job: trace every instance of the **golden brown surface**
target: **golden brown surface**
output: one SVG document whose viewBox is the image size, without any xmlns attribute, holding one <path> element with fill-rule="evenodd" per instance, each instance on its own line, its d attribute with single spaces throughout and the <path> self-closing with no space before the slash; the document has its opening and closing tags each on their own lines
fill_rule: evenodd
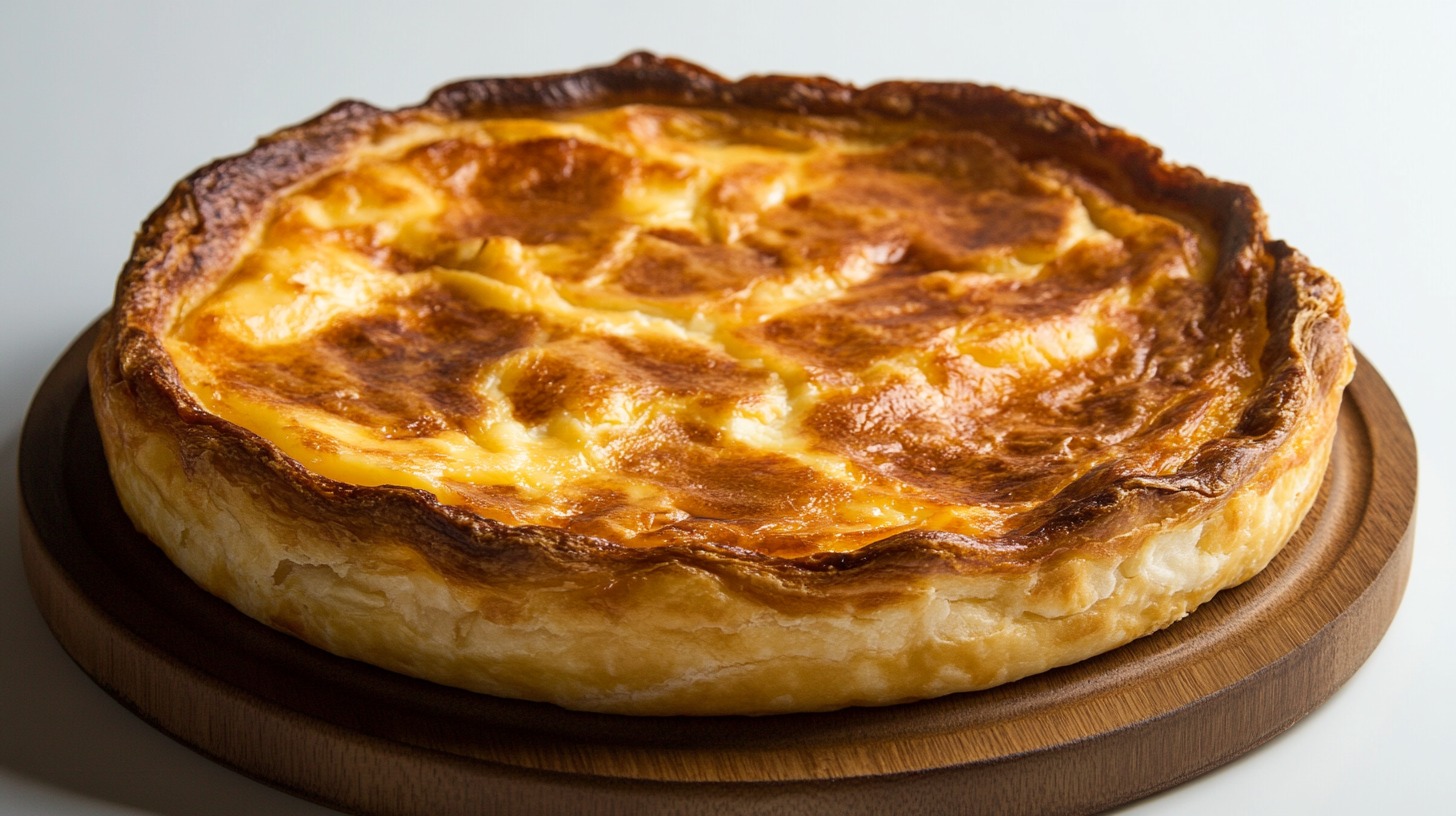
<svg viewBox="0 0 1456 816">
<path fill-rule="evenodd" d="M 93 365 L 99 417 L 127 511 L 197 580 L 255 616 L 340 652 L 466 687 L 590 708 L 646 713 L 792 710 L 885 702 L 990 685 L 1103 650 L 1162 626 L 1263 566 L 1294 529 L 1318 486 L 1350 358 L 1338 286 L 1291 249 L 1264 238 L 1262 215 L 1248 190 L 1159 162 L 1156 150 L 1062 103 L 977 86 L 888 84 L 858 91 L 823 80 L 763 77 L 731 84 L 689 65 L 642 56 L 577 75 L 450 85 L 420 107 L 389 114 L 353 102 L 192 176 L 147 223 Z M 859 678 L 830 690 L 814 679 L 829 665 L 859 666 Z"/>
<path fill-rule="evenodd" d="M 1258 312 L 1217 310 L 1211 252 L 1197 225 L 1119 207 L 1088 181 L 1050 162 L 1022 162 L 982 134 L 848 120 L 637 105 L 540 119 L 415 124 L 392 135 L 385 147 L 284 196 L 228 280 L 181 320 L 166 342 L 188 388 L 208 410 L 266 437 L 314 471 L 343 482 L 412 485 L 502 523 L 548 525 L 633 546 L 722 543 L 782 556 L 856 548 L 903 531 L 931 529 L 988 539 L 1014 534 L 1034 510 L 1103 464 L 1154 476 L 1176 471 L 1200 445 L 1228 433 L 1259 381 L 1249 350 L 1264 340 Z"/>
</svg>

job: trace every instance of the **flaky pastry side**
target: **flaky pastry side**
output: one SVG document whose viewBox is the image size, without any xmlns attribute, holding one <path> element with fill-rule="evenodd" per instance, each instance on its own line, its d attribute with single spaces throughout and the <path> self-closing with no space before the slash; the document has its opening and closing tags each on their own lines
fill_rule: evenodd
<svg viewBox="0 0 1456 816">
<path fill-rule="evenodd" d="M 401 112 L 348 103 L 187 178 L 144 226 L 91 362 L 92 393 L 113 479 L 129 516 L 195 581 L 247 614 L 338 654 L 484 693 L 625 714 L 758 714 L 887 704 L 989 687 L 1104 652 L 1165 626 L 1264 567 L 1296 530 L 1322 480 L 1352 359 L 1339 286 L 1295 251 L 1266 237 L 1259 205 L 1246 189 L 1162 162 L 1156 150 L 1062 102 L 970 85 L 889 83 L 860 90 L 821 79 L 762 77 L 730 82 L 689 64 L 637 54 L 615 65 L 556 77 L 458 83 Z"/>
</svg>

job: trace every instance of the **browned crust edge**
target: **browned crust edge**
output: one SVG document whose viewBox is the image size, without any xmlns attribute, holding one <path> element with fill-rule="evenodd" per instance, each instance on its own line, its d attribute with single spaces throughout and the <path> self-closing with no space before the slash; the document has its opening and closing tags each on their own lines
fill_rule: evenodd
<svg viewBox="0 0 1456 816">
<path fill-rule="evenodd" d="M 1342 294 L 1333 279 L 1283 242 L 1267 240 L 1263 213 L 1250 190 L 1162 160 L 1160 150 L 1062 101 L 972 84 L 887 82 L 860 89 L 823 78 L 756 76 L 733 82 L 685 61 L 637 53 L 608 66 L 543 77 L 472 80 L 443 86 L 419 106 L 389 113 L 354 100 L 343 102 L 316 118 L 266 137 L 247 153 L 214 162 L 184 179 L 144 223 L 118 284 L 115 305 L 95 350 L 96 382 L 126 394 L 148 418 L 180 440 L 185 459 L 207 457 L 239 476 L 273 486 L 267 500 L 288 513 L 308 512 L 373 536 L 393 530 L 447 576 L 536 578 L 608 569 L 632 571 L 674 562 L 789 590 L 936 571 L 975 573 L 1028 570 L 1066 551 L 1106 552 L 1117 534 L 1147 523 L 1196 518 L 1255 477 L 1305 417 L 1316 415 L 1348 370 L 1350 356 Z M 784 558 L 726 546 L 693 545 L 635 549 L 550 528 L 505 526 L 411 488 L 350 486 L 312 473 L 265 440 L 208 412 L 185 390 L 161 340 L 183 296 L 222 273 L 276 194 L 320 172 L 379 129 L 413 117 L 469 118 L 619 104 L 631 101 L 959 123 L 1001 133 L 1028 159 L 1054 155 L 1077 166 L 1115 195 L 1150 209 L 1190 213 L 1223 236 L 1216 281 L 1244 296 L 1267 296 L 1269 341 L 1261 361 L 1265 380 L 1232 434 L 1204 445 L 1178 472 L 1164 476 L 1096 470 L 1069 486 L 1014 534 L 991 542 L 927 531 L 896 535 L 856 551 Z"/>
</svg>

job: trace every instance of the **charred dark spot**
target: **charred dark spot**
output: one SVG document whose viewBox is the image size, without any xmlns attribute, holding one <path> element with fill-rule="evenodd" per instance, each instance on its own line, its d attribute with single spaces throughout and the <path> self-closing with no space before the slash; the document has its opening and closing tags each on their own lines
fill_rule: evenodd
<svg viewBox="0 0 1456 816">
<path fill-rule="evenodd" d="M 439 288 L 426 288 L 409 297 L 383 302 L 372 314 L 342 318 L 316 336 L 254 354 L 252 361 L 225 362 L 224 378 L 266 402 L 312 405 L 393 437 L 431 436 L 448 429 L 459 429 L 480 410 L 475 387 L 476 374 L 498 358 L 529 343 L 536 332 L 535 319 L 476 306 Z"/>
<path fill-rule="evenodd" d="M 526 424 L 539 424 L 550 418 L 553 414 L 597 402 L 615 387 L 610 373 L 596 369 L 560 353 L 546 351 L 534 356 L 522 365 L 511 383 L 506 385 L 506 394 L 511 403 L 513 415 L 519 421 Z"/>
<path fill-rule="evenodd" d="M 650 399 L 654 394 L 688 397 L 706 409 L 716 409 L 757 395 L 769 376 L 761 371 L 749 369 L 719 352 L 699 346 L 647 338 L 606 337 L 602 338 L 575 337 L 545 347 L 518 366 L 510 380 L 503 384 L 515 417 L 526 424 L 540 424 L 559 412 L 588 412 L 617 392 L 638 400 Z"/>
<path fill-rule="evenodd" d="M 618 273 L 618 282 L 628 292 L 641 296 L 669 298 L 693 295 L 720 295 L 738 291 L 758 280 L 783 275 L 784 269 L 775 255 L 745 246 L 705 243 L 672 233 L 666 237 L 653 232 L 640 239 L 631 259 Z"/>
<path fill-rule="evenodd" d="M 593 239 L 619 222 L 610 210 L 639 170 L 636 160 L 616 150 L 571 138 L 544 138 L 497 145 L 485 145 L 448 139 L 417 149 L 407 159 L 435 184 L 457 196 L 457 204 L 446 226 L 449 234 L 456 237 L 510 236 L 528 244 L 535 244 Z"/>
</svg>

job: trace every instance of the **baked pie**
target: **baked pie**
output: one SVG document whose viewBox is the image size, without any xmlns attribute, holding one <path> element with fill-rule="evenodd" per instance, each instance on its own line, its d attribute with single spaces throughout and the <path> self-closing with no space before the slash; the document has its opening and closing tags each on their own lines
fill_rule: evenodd
<svg viewBox="0 0 1456 816">
<path fill-rule="evenodd" d="M 462 81 L 398 112 L 350 101 L 184 179 L 142 228 L 91 362 L 91 387 L 114 484 L 131 519 L 195 582 L 258 620 L 339 654 L 448 685 L 586 710 L 653 715 L 760 714 L 888 704 L 989 687 L 1099 654 L 1166 626 L 1263 568 L 1298 527 L 1322 479 L 1352 358 L 1339 285 L 1292 248 L 1271 239 L 1251 191 L 1163 161 L 1158 150 L 1064 102 L 977 85 L 892 82 L 861 89 L 818 78 L 768 76 L 729 81 L 685 62 L 637 53 L 613 65 L 560 76 Z"/>
</svg>

